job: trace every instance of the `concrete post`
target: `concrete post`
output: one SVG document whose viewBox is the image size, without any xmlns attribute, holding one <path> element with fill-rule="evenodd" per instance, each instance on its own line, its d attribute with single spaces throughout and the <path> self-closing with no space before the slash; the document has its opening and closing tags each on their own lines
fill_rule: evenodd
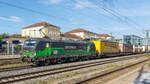
<svg viewBox="0 0 150 84">
<path fill-rule="evenodd" d="M 9 42 L 7 40 L 7 54 L 9 54 Z"/>
<path fill-rule="evenodd" d="M 14 44 L 12 44 L 12 56 L 14 53 Z"/>
</svg>

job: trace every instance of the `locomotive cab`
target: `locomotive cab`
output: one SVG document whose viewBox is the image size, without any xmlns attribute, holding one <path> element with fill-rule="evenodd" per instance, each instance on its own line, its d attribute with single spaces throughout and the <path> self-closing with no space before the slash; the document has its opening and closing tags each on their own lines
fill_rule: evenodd
<svg viewBox="0 0 150 84">
<path fill-rule="evenodd" d="M 23 51 L 22 61 L 25 62 L 30 62 L 28 63 L 33 62 L 35 62 L 36 61 L 38 57 L 42 57 L 42 55 L 46 55 L 42 53 L 45 53 L 45 49 L 50 47 L 50 45 L 45 45 L 48 43 L 50 43 L 50 39 L 35 38 L 30 38 L 32 39 L 28 39 L 24 42 Z"/>
<path fill-rule="evenodd" d="M 37 41 L 32 39 L 29 39 L 24 42 L 23 51 L 23 55 L 22 60 L 23 62 L 28 61 L 29 61 L 30 58 L 30 61 L 33 60 L 33 57 L 36 56 L 36 50 L 35 52 L 36 46 Z"/>
</svg>

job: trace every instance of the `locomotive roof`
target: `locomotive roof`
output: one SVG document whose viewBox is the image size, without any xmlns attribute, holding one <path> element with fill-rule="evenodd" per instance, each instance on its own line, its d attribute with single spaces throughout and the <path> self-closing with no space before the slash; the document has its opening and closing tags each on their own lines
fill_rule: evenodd
<svg viewBox="0 0 150 84">
<path fill-rule="evenodd" d="M 26 40 L 31 40 L 44 41 L 49 41 L 51 39 L 45 38 L 30 38 Z"/>
<path fill-rule="evenodd" d="M 79 41 L 66 40 L 65 41 L 61 40 L 52 40 L 48 38 L 30 38 L 26 40 L 34 40 L 41 41 L 54 42 L 59 42 L 72 43 L 90 43 L 92 42 Z"/>
</svg>

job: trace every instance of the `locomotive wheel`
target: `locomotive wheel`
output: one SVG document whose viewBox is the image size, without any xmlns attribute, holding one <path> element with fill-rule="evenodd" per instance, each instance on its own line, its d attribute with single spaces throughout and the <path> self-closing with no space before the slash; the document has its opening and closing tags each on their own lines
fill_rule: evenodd
<svg viewBox="0 0 150 84">
<path fill-rule="evenodd" d="M 75 60 L 72 58 L 70 58 L 70 62 L 73 62 Z"/>
<path fill-rule="evenodd" d="M 43 62 L 39 61 L 38 61 L 34 63 L 38 66 L 42 66 L 43 64 Z"/>
<path fill-rule="evenodd" d="M 44 65 L 46 65 L 46 66 L 50 64 L 50 59 L 49 61 L 48 59 L 44 61 Z"/>
<path fill-rule="evenodd" d="M 63 63 L 62 62 L 62 59 L 58 59 L 57 62 L 59 64 Z"/>
</svg>

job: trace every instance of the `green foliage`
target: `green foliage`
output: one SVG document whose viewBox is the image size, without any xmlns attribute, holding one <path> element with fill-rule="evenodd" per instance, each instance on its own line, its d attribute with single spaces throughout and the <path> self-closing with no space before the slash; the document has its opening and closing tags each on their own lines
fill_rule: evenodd
<svg viewBox="0 0 150 84">
<path fill-rule="evenodd" d="M 2 41 L 2 39 L 8 37 L 8 34 L 4 33 L 2 34 L 0 34 L 0 41 Z"/>
<path fill-rule="evenodd" d="M 20 62 L 18 63 L 16 63 L 4 65 L 0 66 L 0 69 L 6 68 L 10 68 L 23 66 L 28 66 L 30 64 L 26 63 Z"/>
<path fill-rule="evenodd" d="M 25 36 L 26 39 L 30 38 L 30 36 Z"/>
<path fill-rule="evenodd" d="M 44 80 L 42 81 L 34 81 L 34 83 L 32 84 L 48 84 L 48 82 Z"/>
</svg>

